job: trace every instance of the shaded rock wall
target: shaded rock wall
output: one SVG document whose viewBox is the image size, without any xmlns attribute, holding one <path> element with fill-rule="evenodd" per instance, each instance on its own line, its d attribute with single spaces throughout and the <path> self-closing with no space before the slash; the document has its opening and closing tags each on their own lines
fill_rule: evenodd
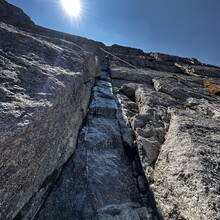
<svg viewBox="0 0 220 220">
<path fill-rule="evenodd" d="M 36 220 L 45 219 L 73 219 L 77 220 L 88 219 L 135 219 L 159 219 L 156 212 L 141 199 L 146 192 L 146 184 L 143 178 L 137 173 L 137 169 L 135 170 L 138 181 L 133 177 L 134 170 L 124 150 L 125 146 L 122 140 L 120 128 L 124 122 L 119 120 L 121 112 L 113 93 L 108 73 L 102 72 L 101 78 L 97 80 L 93 90 L 88 115 L 82 128 L 79 135 L 78 144 L 75 153 L 70 159 L 64 168 L 59 178 L 38 214 L 34 219 Z M 136 167 L 140 164 L 133 163 Z M 143 193 L 141 197 L 140 191 Z"/>
<path fill-rule="evenodd" d="M 34 27 L 34 22 L 31 21 L 30 17 L 25 14 L 21 9 L 15 6 L 8 3 L 4 0 L 0 0 L 0 20 L 5 23 L 8 24 L 21 28 L 29 28 L 29 29 Z"/>
</svg>

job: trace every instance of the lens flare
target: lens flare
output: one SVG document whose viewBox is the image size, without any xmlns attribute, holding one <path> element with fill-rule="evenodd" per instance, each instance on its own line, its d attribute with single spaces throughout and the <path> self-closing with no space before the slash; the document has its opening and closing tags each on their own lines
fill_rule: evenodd
<svg viewBox="0 0 220 220">
<path fill-rule="evenodd" d="M 81 4 L 80 0 L 61 0 L 62 5 L 67 14 L 72 17 L 78 17 L 80 15 L 81 9 Z"/>
</svg>

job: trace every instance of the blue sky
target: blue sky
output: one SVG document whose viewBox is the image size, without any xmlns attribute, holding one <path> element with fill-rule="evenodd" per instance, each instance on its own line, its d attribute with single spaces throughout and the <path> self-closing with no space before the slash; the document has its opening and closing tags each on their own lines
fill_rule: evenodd
<svg viewBox="0 0 220 220">
<path fill-rule="evenodd" d="M 187 57 L 193 57 L 198 59 L 203 62 L 220 66 L 220 0 L 81 0 L 83 9 L 80 19 L 71 21 L 70 17 L 66 14 L 61 5 L 59 0 L 6 0 L 9 2 L 21 8 L 36 24 L 53 29 L 103 42 L 107 45 L 118 44 L 142 49 L 146 52 L 158 52 Z"/>
</svg>

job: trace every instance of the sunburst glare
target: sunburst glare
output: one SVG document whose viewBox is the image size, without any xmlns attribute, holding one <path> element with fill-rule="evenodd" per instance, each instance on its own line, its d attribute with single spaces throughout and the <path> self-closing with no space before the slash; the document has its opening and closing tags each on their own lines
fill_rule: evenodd
<svg viewBox="0 0 220 220">
<path fill-rule="evenodd" d="M 81 4 L 80 0 L 61 0 L 62 5 L 66 13 L 71 17 L 79 17 L 81 12 Z"/>
</svg>

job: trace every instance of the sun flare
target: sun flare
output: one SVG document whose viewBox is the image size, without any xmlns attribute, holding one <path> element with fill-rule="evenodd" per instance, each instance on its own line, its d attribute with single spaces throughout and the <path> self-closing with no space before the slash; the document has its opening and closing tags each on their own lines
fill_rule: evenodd
<svg viewBox="0 0 220 220">
<path fill-rule="evenodd" d="M 78 17 L 80 15 L 81 9 L 81 4 L 80 0 L 61 0 L 62 5 L 67 14 L 72 17 Z"/>
</svg>

